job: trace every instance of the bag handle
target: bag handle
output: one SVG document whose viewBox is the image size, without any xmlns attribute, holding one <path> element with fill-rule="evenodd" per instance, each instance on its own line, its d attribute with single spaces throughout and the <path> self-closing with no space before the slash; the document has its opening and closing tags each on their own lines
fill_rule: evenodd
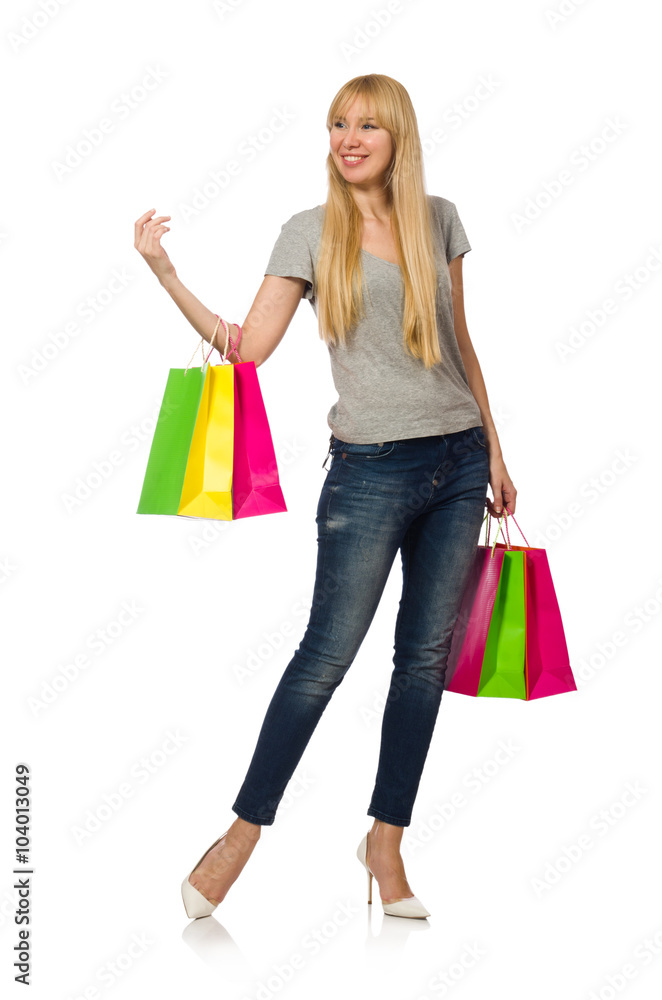
<svg viewBox="0 0 662 1000">
<path fill-rule="evenodd" d="M 508 516 L 512 517 L 527 546 L 530 546 L 514 516 L 506 505 L 504 511 L 498 522 L 498 527 L 492 547 L 491 557 L 493 557 L 498 538 L 499 533 L 502 529 L 502 521 L 505 528 L 505 536 L 507 548 L 510 550 L 512 546 L 510 539 L 507 520 Z M 489 546 L 489 537 L 491 529 L 491 521 L 492 515 L 489 509 L 483 520 L 487 521 L 486 528 L 485 546 Z"/>
<path fill-rule="evenodd" d="M 186 375 L 196 353 L 198 348 L 202 348 L 203 363 L 201 366 L 201 371 L 208 361 L 212 351 L 214 348 L 213 342 L 215 338 L 218 327 L 221 321 L 218 317 L 218 321 L 214 329 L 210 342 L 210 350 L 206 359 L 204 355 L 203 338 L 200 339 L 185 369 L 185 375 Z M 218 347 L 216 347 L 217 351 Z"/>
<path fill-rule="evenodd" d="M 186 374 L 198 349 L 202 348 L 203 363 L 201 367 L 201 371 L 207 363 L 214 348 L 221 354 L 222 363 L 226 362 L 228 358 L 232 353 L 236 354 L 238 361 L 242 362 L 237 350 L 242 331 L 240 326 L 236 324 L 239 330 L 239 335 L 235 344 L 229 334 L 229 328 L 223 319 L 217 315 L 217 322 L 210 340 L 210 349 L 206 358 L 204 354 L 203 339 L 201 338 L 192 355 L 185 369 Z M 222 352 L 214 342 L 218 328 L 221 323 L 222 323 L 226 332 L 225 348 Z M 228 341 L 232 346 L 232 350 L 228 351 Z"/>
<path fill-rule="evenodd" d="M 231 354 L 235 354 L 238 362 L 242 364 L 241 359 L 238 353 L 237 348 L 242 335 L 242 327 L 238 324 L 231 324 L 237 326 L 239 333 L 235 344 L 229 334 L 229 329 L 225 323 L 225 321 L 221 319 L 222 322 L 226 331 L 226 339 L 225 348 L 222 356 L 225 361 Z M 228 352 L 228 341 L 233 349 Z"/>
</svg>

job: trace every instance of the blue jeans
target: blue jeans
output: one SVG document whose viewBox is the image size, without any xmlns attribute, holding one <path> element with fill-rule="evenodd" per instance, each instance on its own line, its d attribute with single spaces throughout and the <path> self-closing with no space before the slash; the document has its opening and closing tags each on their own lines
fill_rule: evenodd
<svg viewBox="0 0 662 1000">
<path fill-rule="evenodd" d="M 330 699 L 352 663 L 372 621 L 398 550 L 402 553 L 403 587 L 395 629 L 393 668 L 382 724 L 380 752 L 376 781 L 367 814 L 396 826 L 408 826 L 442 697 L 451 637 L 484 517 L 489 476 L 489 461 L 483 429 L 480 425 L 459 432 L 371 444 L 346 443 L 331 435 L 332 462 L 323 485 L 317 509 L 318 553 L 311 612 L 305 634 L 280 679 L 266 713 L 249 767 L 232 809 L 239 816 L 254 824 L 271 825 L 288 783 Z"/>
</svg>

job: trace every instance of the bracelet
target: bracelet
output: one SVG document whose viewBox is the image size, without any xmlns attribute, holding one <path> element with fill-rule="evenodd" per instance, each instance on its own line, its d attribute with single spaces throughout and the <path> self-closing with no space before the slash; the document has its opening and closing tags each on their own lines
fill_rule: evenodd
<svg viewBox="0 0 662 1000">
<path fill-rule="evenodd" d="M 223 323 L 224 328 L 226 331 L 226 341 L 224 350 L 222 353 L 223 361 L 227 360 L 231 354 L 235 354 L 239 363 L 242 363 L 237 348 L 239 342 L 241 338 L 242 332 L 241 327 L 237 324 L 232 324 L 237 326 L 239 333 L 236 343 L 233 341 L 229 331 L 229 327 L 224 320 L 219 317 L 218 314 L 214 314 L 217 318 L 218 322 L 215 329 L 217 329 L 219 323 Z M 232 349 L 228 352 L 228 342 Z"/>
</svg>

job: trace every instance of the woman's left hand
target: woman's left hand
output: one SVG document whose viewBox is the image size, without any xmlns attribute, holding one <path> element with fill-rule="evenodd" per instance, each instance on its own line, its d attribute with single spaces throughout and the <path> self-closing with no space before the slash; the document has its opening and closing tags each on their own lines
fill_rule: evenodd
<svg viewBox="0 0 662 1000">
<path fill-rule="evenodd" d="M 486 498 L 486 505 L 491 515 L 500 518 L 503 512 L 502 508 L 507 506 L 510 513 L 515 513 L 517 491 L 508 473 L 503 458 L 490 459 L 490 485 L 495 499 Z"/>
</svg>

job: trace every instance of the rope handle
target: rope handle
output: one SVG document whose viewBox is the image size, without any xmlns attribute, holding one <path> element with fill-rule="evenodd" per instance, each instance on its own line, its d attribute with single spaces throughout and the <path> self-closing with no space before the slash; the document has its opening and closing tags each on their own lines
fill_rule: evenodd
<svg viewBox="0 0 662 1000">
<path fill-rule="evenodd" d="M 242 327 L 238 324 L 232 324 L 238 327 L 239 334 L 236 343 L 232 340 L 229 331 L 229 327 L 221 318 L 220 321 L 223 325 L 226 331 L 226 341 L 224 350 L 222 356 L 225 362 L 231 354 L 235 354 L 239 363 L 242 363 L 239 355 L 237 349 L 242 333 Z M 228 353 L 228 341 L 232 348 Z"/>
<path fill-rule="evenodd" d="M 509 551 L 512 547 L 510 539 L 507 520 L 508 516 L 512 517 L 527 546 L 530 546 L 514 516 L 506 505 L 504 511 L 498 522 L 498 527 L 492 547 L 491 557 L 493 557 L 500 531 L 502 531 L 502 522 L 505 529 L 506 546 Z M 487 521 L 486 528 L 485 546 L 489 546 L 489 537 L 491 529 L 491 521 L 492 515 L 489 509 L 483 520 Z"/>
<path fill-rule="evenodd" d="M 208 362 L 210 354 L 214 348 L 213 342 L 216 336 L 216 333 L 220 324 L 221 320 L 217 317 L 218 320 L 214 329 L 210 342 L 210 350 L 206 359 L 204 355 L 203 338 L 201 338 L 185 368 L 185 376 L 199 347 L 202 348 L 203 363 L 201 369 Z"/>
<path fill-rule="evenodd" d="M 217 318 L 217 322 L 210 340 L 210 349 L 205 359 L 203 343 L 204 341 L 202 337 L 185 368 L 185 374 L 186 374 L 198 349 L 202 348 L 203 363 L 201 368 L 208 363 L 209 359 L 214 348 L 221 353 L 222 363 L 225 363 L 230 355 L 234 353 L 241 364 L 241 359 L 237 351 L 237 347 L 241 338 L 242 330 L 239 324 L 235 324 L 239 331 L 239 335 L 235 344 L 230 336 L 229 327 L 222 318 L 215 314 Z M 226 332 L 225 348 L 222 352 L 214 342 L 218 328 L 221 323 L 222 323 Z M 228 353 L 228 341 L 232 348 Z"/>
</svg>

